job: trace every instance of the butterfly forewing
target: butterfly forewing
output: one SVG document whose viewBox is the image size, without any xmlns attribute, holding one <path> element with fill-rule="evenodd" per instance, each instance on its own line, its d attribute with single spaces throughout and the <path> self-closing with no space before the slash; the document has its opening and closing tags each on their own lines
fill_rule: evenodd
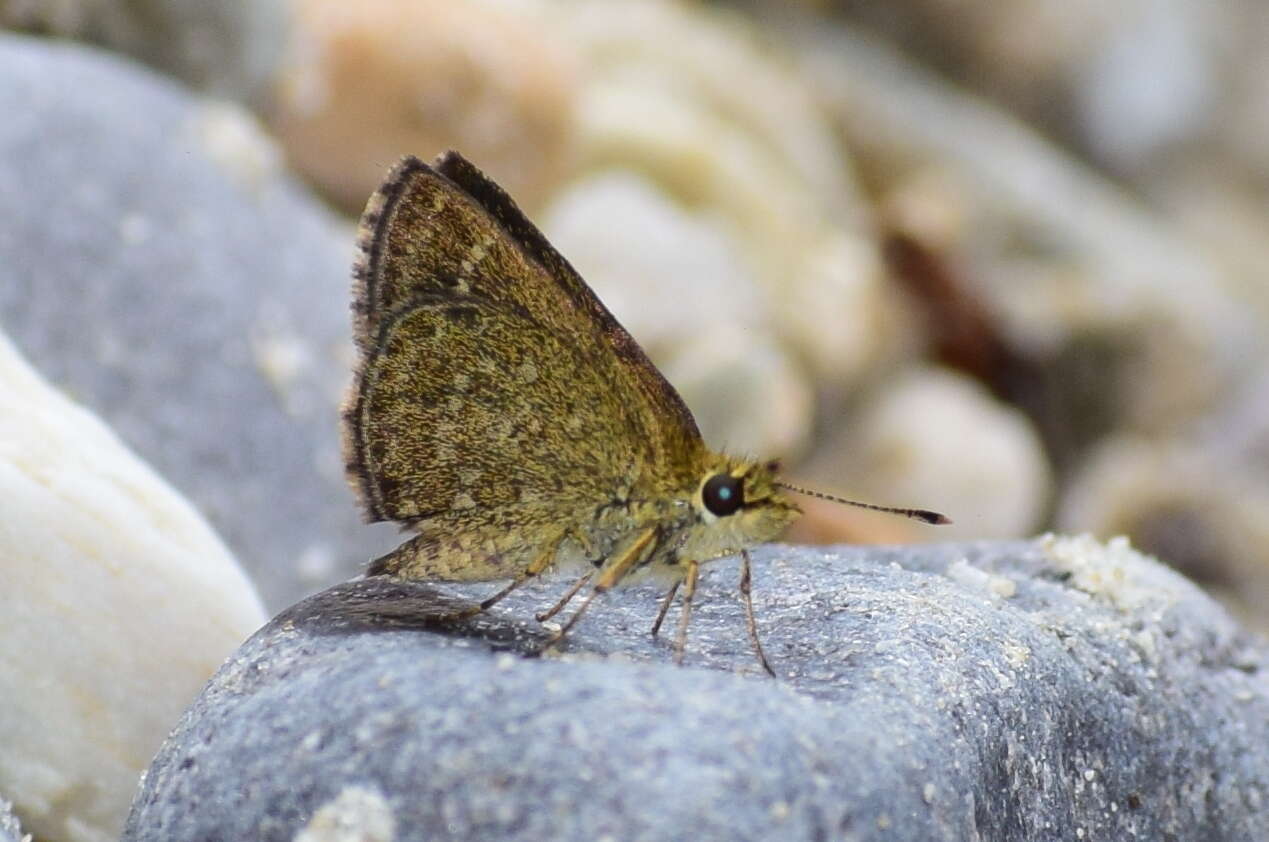
<svg viewBox="0 0 1269 842">
<path fill-rule="evenodd" d="M 602 502 L 615 496 L 618 485 L 657 490 L 690 484 L 706 451 L 688 409 L 625 331 L 503 191 L 457 154 L 449 153 L 434 169 L 411 157 L 403 160 L 371 200 L 363 217 L 355 297 L 355 334 L 362 358 L 346 410 L 345 447 L 350 475 L 372 519 L 415 523 L 453 510 L 524 507 L 523 519 L 548 495 Z M 563 452 L 586 464 L 560 465 Z M 605 442 L 624 442 L 621 452 L 608 452 Z M 523 378 L 540 377 L 531 390 Z"/>
</svg>

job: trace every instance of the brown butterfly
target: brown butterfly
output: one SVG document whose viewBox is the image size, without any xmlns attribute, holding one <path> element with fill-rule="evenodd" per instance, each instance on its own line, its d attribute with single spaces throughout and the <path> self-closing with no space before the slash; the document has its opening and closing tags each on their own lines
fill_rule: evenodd
<svg viewBox="0 0 1269 842">
<path fill-rule="evenodd" d="M 784 492 L 812 493 L 778 482 L 775 463 L 744 460 L 709 450 L 683 400 L 574 270 L 497 185 L 454 151 L 430 167 L 412 156 L 401 161 L 370 200 L 361 221 L 354 293 L 354 331 L 360 358 L 344 410 L 344 449 L 348 474 L 370 521 L 394 521 L 419 534 L 370 564 L 369 574 L 442 581 L 511 580 L 478 607 L 485 611 L 527 580 L 551 568 L 583 568 L 585 573 L 539 621 L 558 613 L 588 583 L 590 593 L 550 642 L 559 641 L 598 595 L 640 572 L 662 578 L 670 586 L 651 632 L 656 635 L 677 591 L 683 592 L 674 659 L 681 662 L 700 563 L 739 552 L 749 635 L 763 668 L 774 675 L 760 646 L 751 600 L 749 546 L 776 538 L 801 512 Z M 841 501 L 939 523 L 946 519 L 930 512 Z"/>
</svg>

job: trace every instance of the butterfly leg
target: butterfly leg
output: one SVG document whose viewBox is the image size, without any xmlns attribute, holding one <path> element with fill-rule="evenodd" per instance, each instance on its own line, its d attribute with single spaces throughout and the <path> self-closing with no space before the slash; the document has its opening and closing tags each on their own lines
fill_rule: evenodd
<svg viewBox="0 0 1269 842">
<path fill-rule="evenodd" d="M 663 598 L 658 613 L 651 630 L 651 636 L 656 637 L 672 603 L 674 597 L 680 585 L 682 580 L 679 580 L 674 582 L 670 589 Z"/>
<path fill-rule="evenodd" d="M 742 561 L 741 568 L 740 590 L 745 607 L 747 628 L 752 645 L 760 663 L 767 674 L 774 678 L 777 677 L 767 659 L 759 638 L 751 595 L 751 561 L 747 550 L 741 550 Z"/>
<path fill-rule="evenodd" d="M 559 642 L 578 621 L 595 599 L 609 590 L 630 572 L 647 553 L 651 549 L 656 536 L 656 529 L 650 528 L 642 533 L 617 556 L 608 562 L 599 572 L 594 585 L 584 601 L 563 626 L 543 646 L 544 651 Z"/>
<path fill-rule="evenodd" d="M 530 579 L 542 573 L 554 558 L 563 539 L 563 536 L 552 542 L 519 574 L 504 588 L 480 603 L 477 609 L 473 609 L 471 613 L 476 614 L 486 611 Z"/>
<path fill-rule="evenodd" d="M 568 603 L 592 577 L 595 571 L 591 570 L 574 583 L 551 608 L 535 615 L 535 619 L 539 622 L 544 622 L 559 613 Z M 582 548 L 588 558 L 595 557 L 595 549 L 586 532 L 579 530 L 569 530 L 564 537 L 571 536 Z"/>
<path fill-rule="evenodd" d="M 674 651 L 674 659 L 676 664 L 682 664 L 685 646 L 687 630 L 690 619 L 692 602 L 696 587 L 699 573 L 699 563 L 693 559 L 686 563 L 686 574 L 684 579 L 682 605 L 678 625 Z"/>
<path fill-rule="evenodd" d="M 539 622 L 544 622 L 559 613 L 590 579 L 594 571 L 590 571 L 578 579 L 562 596 L 551 608 L 535 615 L 535 619 Z"/>
</svg>

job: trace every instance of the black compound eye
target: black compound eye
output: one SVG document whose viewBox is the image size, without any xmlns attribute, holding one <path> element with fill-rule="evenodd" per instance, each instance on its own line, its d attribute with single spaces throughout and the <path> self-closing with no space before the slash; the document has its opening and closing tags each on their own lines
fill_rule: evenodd
<svg viewBox="0 0 1269 842">
<path fill-rule="evenodd" d="M 743 480 L 724 473 L 713 475 L 705 484 L 702 491 L 703 502 L 707 510 L 719 517 L 729 515 L 741 508 L 744 502 L 743 493 Z"/>
</svg>

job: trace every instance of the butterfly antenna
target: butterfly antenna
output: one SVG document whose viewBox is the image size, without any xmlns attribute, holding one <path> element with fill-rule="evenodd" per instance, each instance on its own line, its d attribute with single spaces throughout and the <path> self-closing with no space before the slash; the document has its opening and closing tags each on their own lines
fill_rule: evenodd
<svg viewBox="0 0 1269 842">
<path fill-rule="evenodd" d="M 825 493 L 781 482 L 776 482 L 777 487 L 801 494 L 838 503 L 865 509 L 899 515 L 929 524 L 937 525 L 950 524 L 951 519 L 942 514 L 927 510 L 911 508 L 891 507 L 851 500 Z"/>
</svg>

